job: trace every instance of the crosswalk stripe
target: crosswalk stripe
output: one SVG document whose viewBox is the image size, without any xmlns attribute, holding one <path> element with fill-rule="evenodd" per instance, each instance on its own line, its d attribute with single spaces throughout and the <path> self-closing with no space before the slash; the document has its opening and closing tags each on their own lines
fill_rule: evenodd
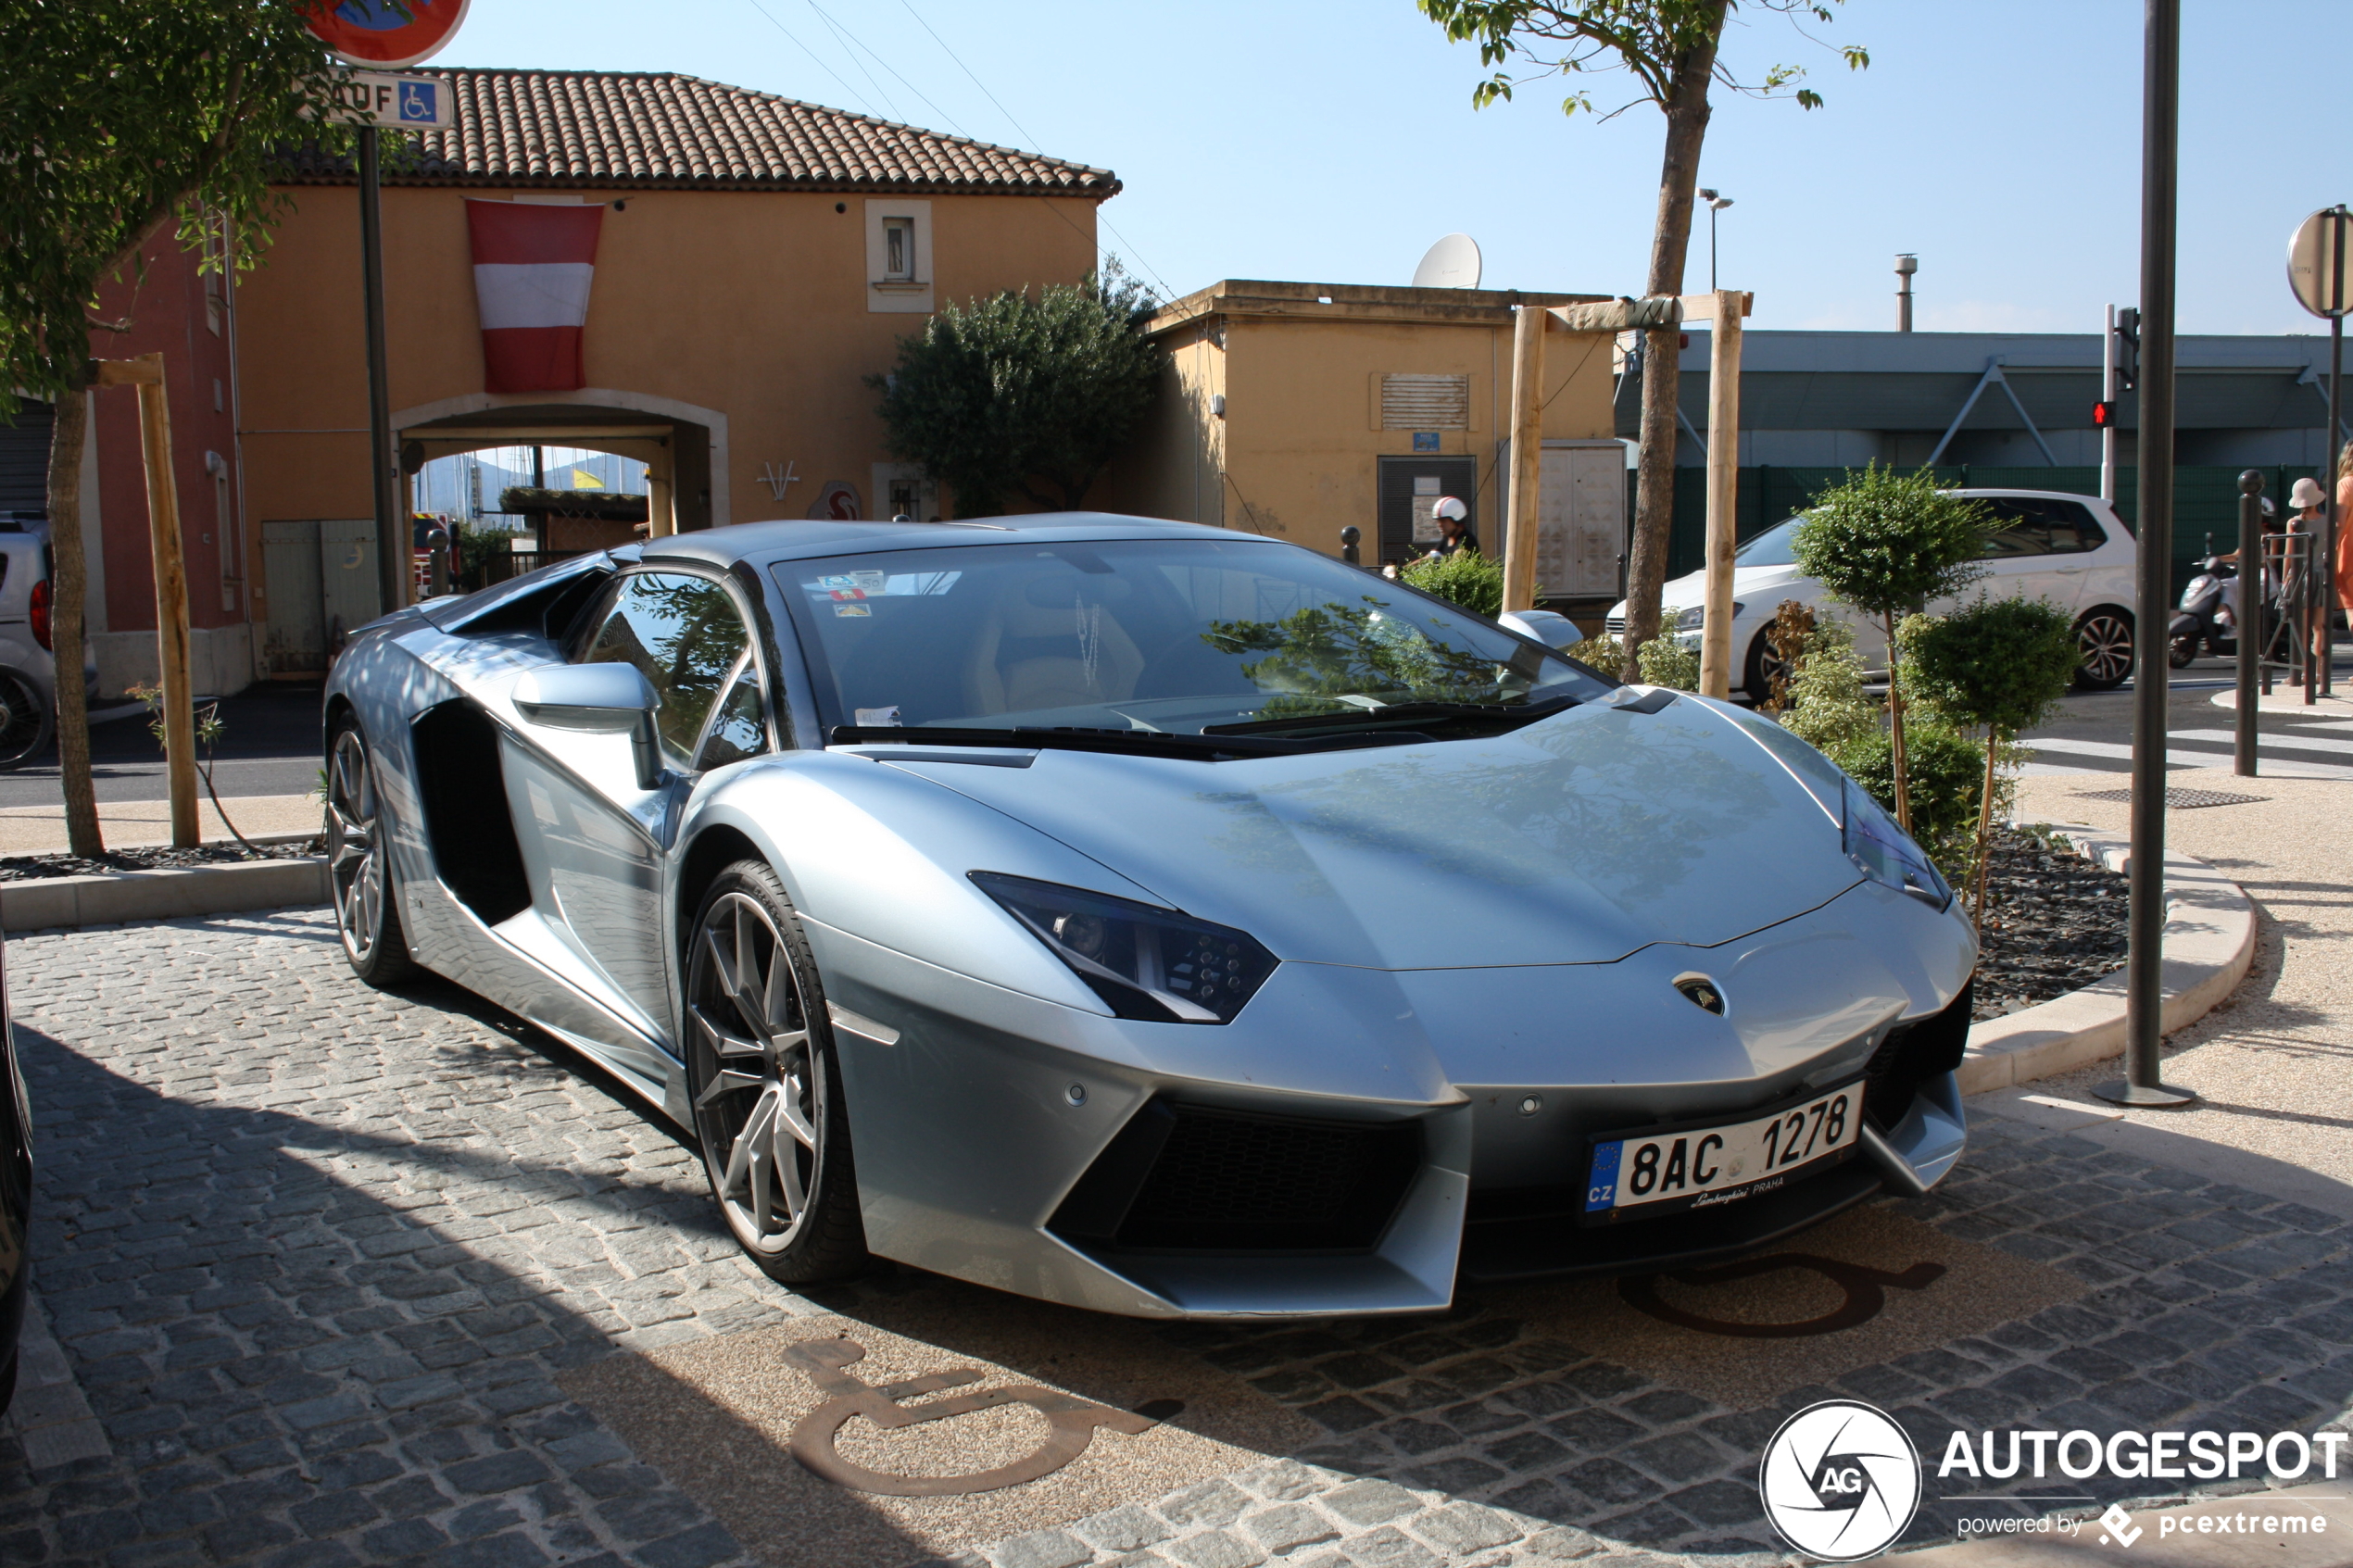
<svg viewBox="0 0 2353 1568">
<path fill-rule="evenodd" d="M 2129 763 L 2133 753 L 2130 745 L 2073 739 L 2050 739 L 2035 737 L 2022 743 L 2039 755 L 2045 752 L 2115 759 Z M 2283 759 L 2258 755 L 2262 770 L 2271 776 L 2330 779 L 2353 779 L 2353 767 Z M 2227 751 L 2203 751 L 2168 748 L 2167 757 L 2168 767 L 2213 768 L 2227 765 L 2232 759 Z"/>
<path fill-rule="evenodd" d="M 2296 732 L 2272 732 L 2260 734 L 2259 742 L 2259 755 L 2270 755 L 2276 749 L 2302 750 L 2338 754 L 2353 754 L 2353 740 L 2308 735 Z M 2230 744 L 2234 742 L 2234 732 L 2221 729 L 2195 729 L 2171 732 L 2171 739 L 2191 741 L 2209 741 Z"/>
</svg>

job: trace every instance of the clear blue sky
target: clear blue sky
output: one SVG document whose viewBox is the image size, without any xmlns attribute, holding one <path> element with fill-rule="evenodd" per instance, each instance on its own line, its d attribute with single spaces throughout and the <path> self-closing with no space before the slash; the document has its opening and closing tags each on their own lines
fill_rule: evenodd
<svg viewBox="0 0 2353 1568">
<path fill-rule="evenodd" d="M 1556 89 L 1532 86 L 1513 103 L 1473 111 L 1476 50 L 1453 45 L 1405 0 L 475 0 L 463 33 L 434 65 L 674 70 L 1013 144 L 1117 170 L 1126 190 L 1104 207 L 1103 246 L 1177 294 L 1224 277 L 1403 284 L 1430 241 L 1460 229 L 1481 242 L 1487 286 L 1639 294 L 1655 207 L 1662 118 L 1643 105 L 1604 125 L 1560 114 Z M 1755 328 L 1892 328 L 1894 252 L 1919 253 L 1918 324 L 1924 330 L 2088 331 L 2136 292 L 2141 15 L 2139 0 L 1849 0 L 1830 36 L 1869 45 L 1874 64 L 1856 75 L 1775 15 L 1748 12 L 1728 37 L 1726 58 L 1750 78 L 1779 61 L 1806 65 L 1830 103 L 1819 111 L 1719 96 L 1701 180 L 1736 199 L 1720 220 L 1722 284 L 1756 292 Z M 2180 320 L 2183 332 L 2319 331 L 2286 294 L 2283 256 L 2290 230 L 2309 210 L 2353 197 L 2353 5 L 2344 0 L 2185 0 Z M 1706 286 L 1704 215 L 1687 286 Z M 1619 79 L 1592 80 L 1604 107 Z"/>
</svg>

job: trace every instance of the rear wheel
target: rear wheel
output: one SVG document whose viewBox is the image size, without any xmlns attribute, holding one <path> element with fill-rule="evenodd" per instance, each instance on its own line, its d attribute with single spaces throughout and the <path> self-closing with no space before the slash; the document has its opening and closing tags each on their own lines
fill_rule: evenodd
<svg viewBox="0 0 2353 1568">
<path fill-rule="evenodd" d="M 53 731 L 52 709 L 26 682 L 14 674 L 0 672 L 0 771 L 14 770 L 42 752 Z"/>
<path fill-rule="evenodd" d="M 2074 684 L 2081 690 L 2113 690 L 2132 674 L 2134 660 L 2133 622 L 2129 615 L 2117 608 L 2102 608 L 2088 612 L 2078 621 L 2075 629 L 2081 661 Z"/>
<path fill-rule="evenodd" d="M 2174 637 L 2169 646 L 2169 662 L 2171 667 L 2176 669 L 2187 667 L 2194 661 L 2198 650 L 2200 639 L 2196 633 Z"/>
<path fill-rule="evenodd" d="M 326 784 L 325 832 L 328 864 L 339 933 L 353 972 L 371 985 L 388 986 L 412 977 L 418 968 L 407 947 L 398 915 L 388 862 L 388 844 L 369 748 L 356 722 L 346 720 L 336 731 L 329 747 Z"/>
<path fill-rule="evenodd" d="M 755 859 L 729 865 L 715 880 L 695 921 L 687 960 L 687 1084 L 711 1189 L 730 1232 L 761 1270 L 782 1284 L 807 1284 L 855 1274 L 867 1261 L 843 1092 L 817 973 L 789 900 L 773 869 Z"/>
</svg>

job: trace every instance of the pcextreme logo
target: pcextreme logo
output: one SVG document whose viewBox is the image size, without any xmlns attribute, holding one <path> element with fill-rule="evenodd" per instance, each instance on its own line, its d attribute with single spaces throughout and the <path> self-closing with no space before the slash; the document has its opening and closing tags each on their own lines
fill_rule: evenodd
<svg viewBox="0 0 2353 1568">
<path fill-rule="evenodd" d="M 1902 1427 L 1879 1409 L 1858 1401 L 1828 1400 L 1805 1408 L 1783 1424 L 1766 1446 L 1758 1485 L 1766 1515 L 1784 1539 L 1799 1551 L 1828 1562 L 1848 1562 L 1874 1557 L 1896 1541 L 1913 1519 L 1922 1492 L 1922 1468 L 1917 1450 Z"/>
</svg>

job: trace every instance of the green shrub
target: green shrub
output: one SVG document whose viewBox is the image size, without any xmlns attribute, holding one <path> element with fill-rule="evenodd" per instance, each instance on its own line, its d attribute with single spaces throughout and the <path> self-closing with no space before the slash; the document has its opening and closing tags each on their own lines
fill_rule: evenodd
<svg viewBox="0 0 2353 1568">
<path fill-rule="evenodd" d="M 2041 722 L 2072 683 L 2081 659 L 2070 614 L 2043 599 L 1991 598 L 1982 596 L 1942 619 L 1913 618 L 1923 624 L 1904 641 L 1910 696 L 1932 704 L 1950 721 L 2014 735 Z"/>
<path fill-rule="evenodd" d="M 1895 634 L 1895 616 L 1959 591 L 1982 572 L 1976 561 L 1991 521 L 1982 505 L 1941 490 L 1929 470 L 1903 475 L 1875 464 L 1822 495 L 1793 535 L 1793 559 L 1802 572 L 1819 580 L 1833 596 L 1880 619 L 1889 636 L 1891 674 L 1896 676 L 1902 652 Z M 1904 688 L 1899 676 L 1893 683 L 1889 709 L 1894 751 L 1894 811 L 1899 822 L 1911 826 Z"/>
<path fill-rule="evenodd" d="M 1670 634 L 1663 633 L 1640 646 L 1637 656 L 1640 671 L 1644 684 L 1696 693 L 1699 684 L 1701 661 L 1698 650 L 1682 645 Z"/>
<path fill-rule="evenodd" d="M 1449 556 L 1421 558 L 1404 566 L 1400 574 L 1403 581 L 1414 587 L 1491 619 L 1499 614 L 1503 608 L 1504 571 L 1502 564 L 1479 552 L 1465 549 Z"/>
<path fill-rule="evenodd" d="M 1807 635 L 1795 670 L 1787 683 L 1787 700 L 1779 722 L 1818 748 L 1830 754 L 1879 732 L 1881 709 L 1865 690 L 1864 672 L 1855 648 L 1852 628 L 1835 616 L 1818 618 L 1814 631 Z"/>
</svg>

